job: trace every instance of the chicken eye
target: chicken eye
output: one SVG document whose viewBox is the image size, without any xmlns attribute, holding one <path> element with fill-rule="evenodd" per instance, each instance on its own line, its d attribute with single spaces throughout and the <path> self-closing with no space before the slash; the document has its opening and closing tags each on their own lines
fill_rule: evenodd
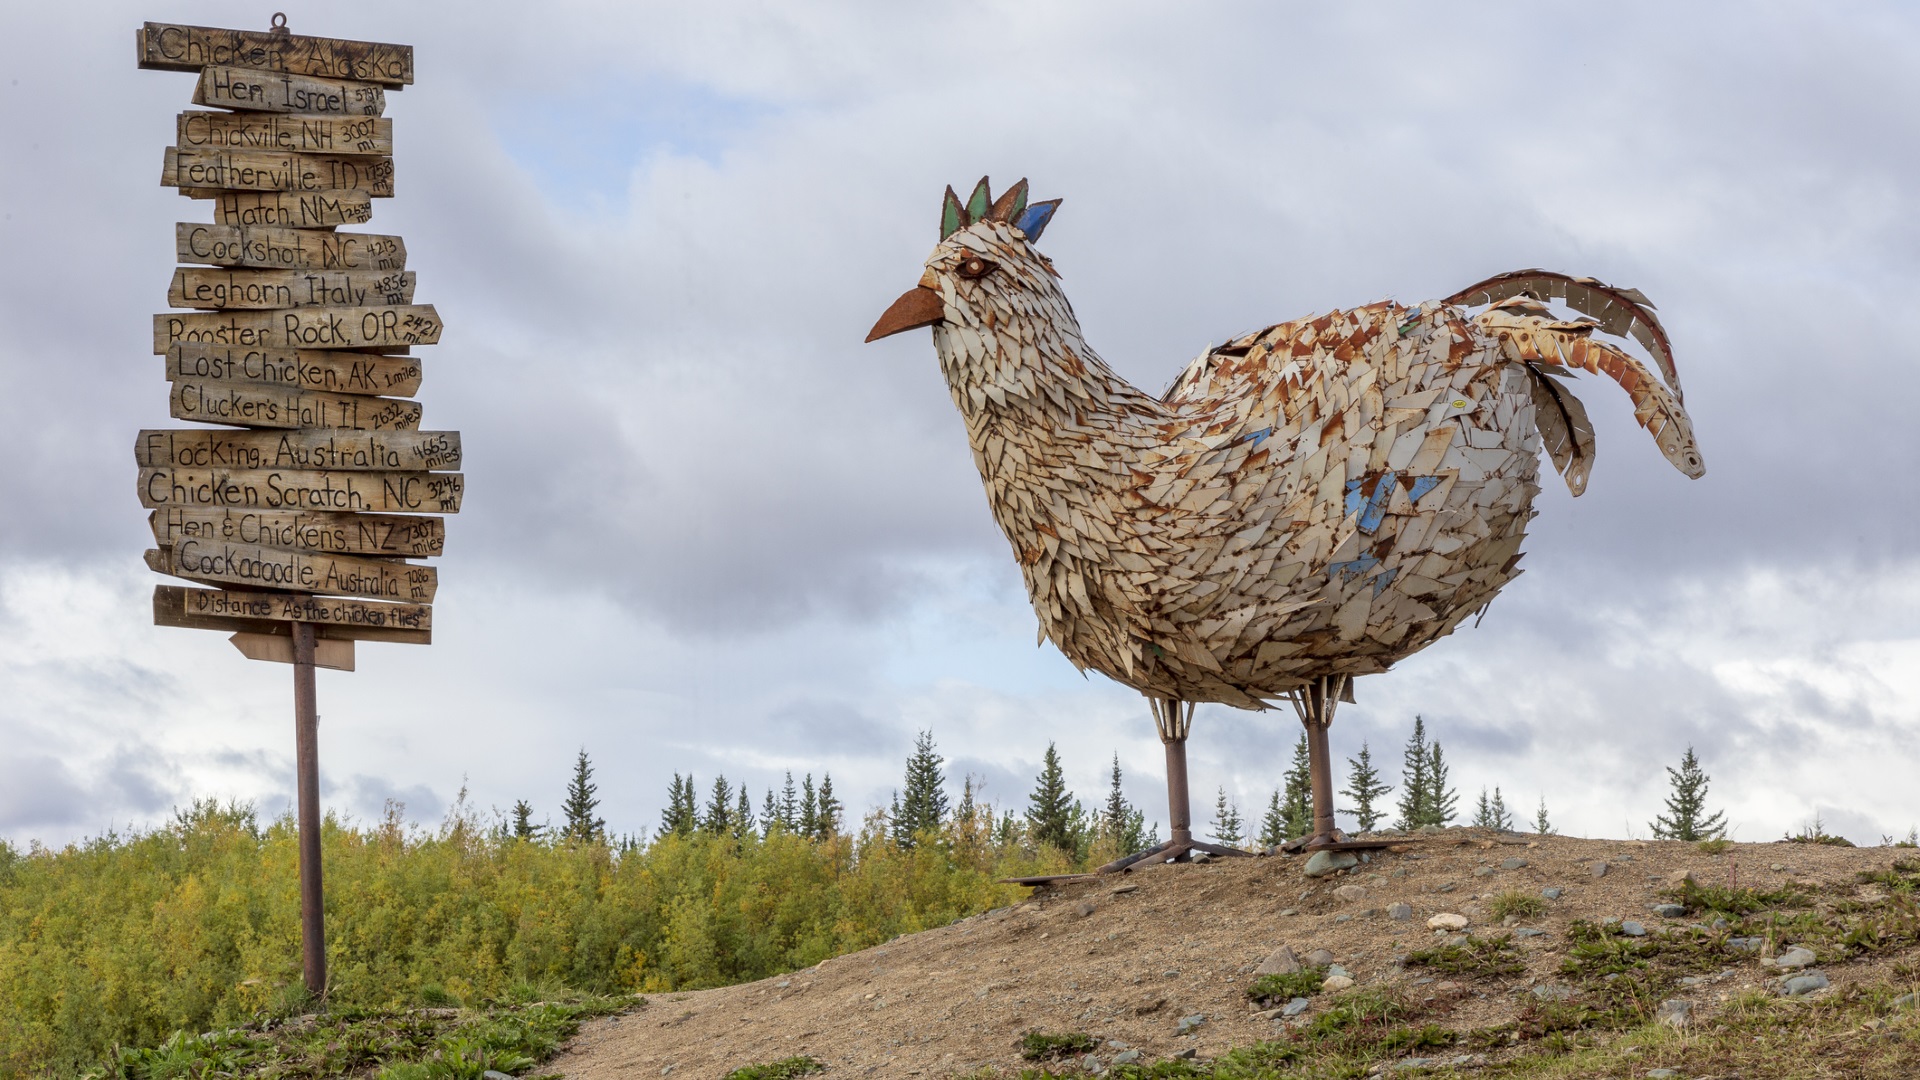
<svg viewBox="0 0 1920 1080">
<path fill-rule="evenodd" d="M 979 256 L 973 256 L 960 263 L 957 269 L 958 274 L 965 279 L 974 280 L 982 278 L 996 268 L 996 264 L 991 261 Z"/>
</svg>

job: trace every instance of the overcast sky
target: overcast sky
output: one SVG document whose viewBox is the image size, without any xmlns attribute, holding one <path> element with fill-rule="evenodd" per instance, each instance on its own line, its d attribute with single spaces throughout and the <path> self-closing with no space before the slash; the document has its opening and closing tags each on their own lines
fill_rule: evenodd
<svg viewBox="0 0 1920 1080">
<path fill-rule="evenodd" d="M 1920 18 L 1906 5 L 1371 5 L 951 4 L 332 4 L 287 9 L 295 32 L 413 43 L 418 82 L 393 96 L 399 197 L 377 203 L 371 231 L 397 232 L 448 332 L 424 353 L 426 427 L 464 432 L 468 498 L 450 525 L 431 647 L 361 644 L 357 672 L 319 675 L 325 803 L 364 820 L 391 798 L 433 823 L 465 781 L 478 805 L 556 814 L 575 752 L 591 752 L 611 829 L 652 828 L 672 772 L 773 787 L 785 773 L 828 772 L 853 807 L 885 801 L 919 728 L 994 800 L 1021 805 L 1049 740 L 1091 804 L 1117 752 L 1132 797 L 1165 823 L 1161 752 L 1142 698 L 1041 648 L 1008 548 L 994 527 L 925 331 L 860 344 L 933 247 L 943 185 L 1031 177 L 1035 197 L 1067 199 L 1044 239 L 1093 346 L 1136 383 L 1157 392 L 1193 354 L 1240 331 L 1340 306 L 1436 298 L 1499 271 L 1539 265 L 1644 289 L 1665 318 L 1709 473 L 1691 482 L 1664 463 L 1616 386 L 1583 381 L 1600 448 L 1588 495 L 1546 481 L 1524 567 L 1482 620 L 1358 688 L 1332 733 L 1336 755 L 1370 744 L 1391 775 L 1416 712 L 1446 747 L 1464 804 L 1492 784 L 1528 814 L 1542 796 L 1565 832 L 1644 838 L 1681 751 L 1696 746 L 1739 840 L 1770 840 L 1813 819 L 1862 843 L 1920 824 L 1920 581 L 1916 463 Z M 0 838 L 54 842 L 155 821 L 196 795 L 285 809 L 292 794 L 290 668 L 245 660 L 217 633 L 151 627 L 147 529 L 134 492 L 133 432 L 170 423 L 148 319 L 164 307 L 174 224 L 209 212 L 155 183 L 192 75 L 137 70 L 131 32 L 143 19 L 263 28 L 273 5 L 9 4 L 0 18 L 0 371 L 13 389 L 0 403 Z M 1204 706 L 1191 745 L 1197 819 L 1222 787 L 1252 816 L 1264 805 L 1300 730 L 1293 716 Z"/>
</svg>

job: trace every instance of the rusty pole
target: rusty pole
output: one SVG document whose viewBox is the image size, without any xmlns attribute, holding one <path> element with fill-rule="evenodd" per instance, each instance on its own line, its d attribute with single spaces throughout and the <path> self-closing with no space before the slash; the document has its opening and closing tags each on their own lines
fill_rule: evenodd
<svg viewBox="0 0 1920 1080">
<path fill-rule="evenodd" d="M 299 869 L 301 909 L 303 970 L 306 988 L 317 999 L 325 993 L 326 976 L 321 859 L 321 822 L 318 787 L 317 708 L 315 677 L 315 629 L 311 623 L 296 622 L 292 624 L 297 770 Z"/>
<path fill-rule="evenodd" d="M 1191 817 L 1185 737 L 1182 733 L 1179 737 L 1164 739 L 1167 768 L 1171 842 L 1176 845 L 1191 842 Z"/>
<path fill-rule="evenodd" d="M 1321 677 L 1308 691 L 1317 706 L 1307 727 L 1314 816 L 1312 834 L 1315 840 L 1333 841 L 1335 829 L 1328 730 L 1330 726 L 1335 699 L 1331 678 Z"/>
</svg>

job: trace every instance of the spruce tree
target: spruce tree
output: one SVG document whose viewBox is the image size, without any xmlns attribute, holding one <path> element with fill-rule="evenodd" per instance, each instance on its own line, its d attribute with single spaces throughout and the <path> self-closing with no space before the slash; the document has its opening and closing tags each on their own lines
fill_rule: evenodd
<svg viewBox="0 0 1920 1080">
<path fill-rule="evenodd" d="M 692 775 L 682 778 L 676 771 L 670 785 L 668 803 L 662 812 L 659 836 L 663 837 L 670 834 L 686 836 L 700 828 L 694 781 Z"/>
<path fill-rule="evenodd" d="M 1449 773 L 1440 742 L 1436 739 L 1430 743 L 1426 771 L 1426 820 L 1422 823 L 1445 826 L 1457 817 L 1457 792 L 1448 785 Z"/>
<path fill-rule="evenodd" d="M 773 789 L 767 788 L 759 821 L 760 828 L 763 836 L 771 836 L 780 822 L 779 806 L 775 799 Z"/>
<path fill-rule="evenodd" d="M 1395 823 L 1397 829 L 1414 830 L 1427 823 L 1429 812 L 1427 801 L 1428 786 L 1427 775 L 1429 750 L 1422 717 L 1417 714 L 1413 731 L 1403 751 L 1401 794 L 1398 804 L 1399 817 Z"/>
<path fill-rule="evenodd" d="M 1471 822 L 1472 827 L 1492 828 L 1492 812 L 1487 790 L 1484 784 L 1476 804 L 1475 814 Z"/>
<path fill-rule="evenodd" d="M 1215 841 L 1230 847 L 1238 847 L 1243 839 L 1243 822 L 1237 807 L 1230 803 L 1222 786 L 1218 790 L 1212 833 Z"/>
<path fill-rule="evenodd" d="M 1035 845 L 1049 845 L 1068 851 L 1074 851 L 1075 841 L 1070 828 L 1074 800 L 1065 785 L 1063 771 L 1055 745 L 1050 742 L 1043 758 L 1043 770 L 1036 780 L 1036 787 L 1030 795 L 1026 818 L 1029 836 Z"/>
<path fill-rule="evenodd" d="M 785 779 L 779 806 L 779 821 L 788 832 L 796 832 L 799 828 L 799 803 L 795 786 L 790 770 L 785 773 Z"/>
<path fill-rule="evenodd" d="M 823 840 L 831 838 L 838 833 L 843 806 L 834 796 L 830 773 L 823 773 L 823 778 L 818 792 L 814 834 L 815 838 Z"/>
<path fill-rule="evenodd" d="M 743 782 L 738 789 L 736 805 L 731 823 L 731 836 L 738 841 L 758 831 L 749 794 Z"/>
<path fill-rule="evenodd" d="M 1277 790 L 1271 793 L 1269 805 L 1262 820 L 1257 842 L 1262 848 L 1272 848 L 1292 838 L 1288 832 L 1287 816 L 1281 802 L 1281 794 Z"/>
<path fill-rule="evenodd" d="M 604 838 L 605 822 L 594 815 L 599 802 L 596 796 L 597 787 L 591 780 L 593 770 L 587 752 L 582 748 L 578 753 L 574 775 L 569 784 L 563 807 L 565 836 L 569 839 L 584 842 Z"/>
<path fill-rule="evenodd" d="M 733 791 L 723 774 L 716 776 L 701 823 L 702 830 L 713 836 L 724 837 L 733 835 Z"/>
<path fill-rule="evenodd" d="M 954 811 L 953 820 L 957 826 L 971 827 L 978 815 L 979 809 L 974 796 L 974 787 L 971 774 L 963 778 L 963 789 L 961 798 Z"/>
<path fill-rule="evenodd" d="M 1286 820 L 1287 840 L 1308 835 L 1313 825 L 1310 752 L 1304 731 L 1296 743 L 1292 761 L 1284 777 L 1283 812 Z"/>
<path fill-rule="evenodd" d="M 1672 793 L 1665 801 L 1668 814 L 1656 816 L 1650 827 L 1656 839 L 1694 841 L 1722 838 L 1726 830 L 1723 812 L 1706 813 L 1705 802 L 1710 776 L 1702 770 L 1693 748 L 1689 744 L 1678 770 L 1667 767 Z"/>
<path fill-rule="evenodd" d="M 1349 758 L 1350 774 L 1347 788 L 1341 790 L 1340 794 L 1352 800 L 1355 808 L 1349 813 L 1355 817 L 1361 831 L 1372 831 L 1386 815 L 1375 804 L 1394 789 L 1383 783 L 1371 762 L 1369 746 L 1364 742 L 1358 758 Z"/>
<path fill-rule="evenodd" d="M 1494 791 L 1491 805 L 1493 828 L 1503 832 L 1513 832 L 1514 820 L 1513 815 L 1505 803 L 1500 787 L 1496 785 Z"/>
<path fill-rule="evenodd" d="M 1557 831 L 1549 820 L 1548 809 L 1542 793 L 1533 823 L 1535 832 L 1540 835 L 1552 835 Z"/>
<path fill-rule="evenodd" d="M 1126 853 L 1142 850 L 1144 846 L 1144 813 L 1126 799 L 1122 786 L 1122 772 L 1116 752 L 1112 759 L 1109 795 L 1099 815 L 1099 827 L 1102 834 L 1111 840 L 1119 851 Z"/>
<path fill-rule="evenodd" d="M 811 774 L 807 772 L 801 786 L 801 795 L 797 821 L 797 831 L 801 836 L 811 839 L 818 838 L 820 833 L 816 793 Z"/>
<path fill-rule="evenodd" d="M 911 850 L 920 836 L 938 832 L 946 820 L 948 809 L 948 798 L 944 791 L 943 759 L 935 750 L 931 731 L 922 731 L 916 739 L 914 753 L 907 759 L 903 791 L 893 821 L 893 838 L 898 846 Z"/>
<path fill-rule="evenodd" d="M 524 800 L 517 800 L 513 809 L 512 835 L 516 840 L 530 841 L 536 838 L 541 830 L 540 826 L 533 825 L 531 821 L 531 806 Z"/>
</svg>

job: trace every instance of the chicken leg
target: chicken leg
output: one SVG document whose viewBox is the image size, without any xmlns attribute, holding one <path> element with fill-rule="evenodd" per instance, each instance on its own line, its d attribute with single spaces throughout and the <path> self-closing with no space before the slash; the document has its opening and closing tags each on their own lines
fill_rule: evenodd
<svg viewBox="0 0 1920 1080">
<path fill-rule="evenodd" d="M 1194 851 L 1224 857 L 1247 856 L 1253 853 L 1232 847 L 1195 840 L 1192 835 L 1190 798 L 1186 754 L 1186 744 L 1196 704 L 1175 698 L 1154 698 L 1150 700 L 1157 730 L 1166 752 L 1168 787 L 1170 839 L 1156 847 L 1124 857 L 1099 867 L 1095 873 L 1119 872 L 1144 861 L 1164 862 L 1188 861 Z"/>
<path fill-rule="evenodd" d="M 1343 700 L 1351 700 L 1351 677 L 1343 675 L 1314 677 L 1305 687 L 1287 693 L 1307 733 L 1313 811 L 1311 832 L 1308 837 L 1282 845 L 1289 850 L 1312 849 L 1340 843 L 1345 839 L 1335 826 L 1328 732 L 1338 704 Z"/>
</svg>

